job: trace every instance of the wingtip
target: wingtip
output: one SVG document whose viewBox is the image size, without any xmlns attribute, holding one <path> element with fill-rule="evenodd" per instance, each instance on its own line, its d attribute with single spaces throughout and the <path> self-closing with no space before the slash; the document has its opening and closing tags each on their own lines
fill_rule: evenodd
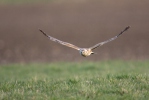
<svg viewBox="0 0 149 100">
<path fill-rule="evenodd" d="M 37 29 L 41 32 L 44 32 L 40 29 Z"/>
<path fill-rule="evenodd" d="M 39 30 L 40 32 L 44 34 L 45 34 L 40 28 Z"/>
<path fill-rule="evenodd" d="M 131 26 L 127 26 L 125 30 L 128 30 L 130 27 Z"/>
<path fill-rule="evenodd" d="M 48 36 L 45 32 L 40 29 L 39 30 L 40 32 L 44 34 L 44 35 L 48 37 Z"/>
<path fill-rule="evenodd" d="M 123 32 L 128 30 L 130 27 L 131 26 L 127 26 L 123 31 Z"/>
</svg>

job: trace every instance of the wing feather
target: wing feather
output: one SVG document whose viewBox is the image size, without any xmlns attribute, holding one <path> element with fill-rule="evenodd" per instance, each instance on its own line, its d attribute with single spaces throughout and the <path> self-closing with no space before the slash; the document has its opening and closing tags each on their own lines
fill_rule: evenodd
<svg viewBox="0 0 149 100">
<path fill-rule="evenodd" d="M 51 40 L 58 43 L 66 46 L 69 47 L 73 48 L 77 50 L 80 50 L 80 48 L 74 45 L 67 42 L 62 41 L 48 35 L 46 33 L 39 29 L 40 33 L 41 32 L 47 37 Z"/>
<path fill-rule="evenodd" d="M 131 27 L 129 26 L 128 26 L 116 36 L 110 39 L 99 43 L 89 48 L 92 50 L 107 43 L 116 39 L 117 38 Z"/>
</svg>

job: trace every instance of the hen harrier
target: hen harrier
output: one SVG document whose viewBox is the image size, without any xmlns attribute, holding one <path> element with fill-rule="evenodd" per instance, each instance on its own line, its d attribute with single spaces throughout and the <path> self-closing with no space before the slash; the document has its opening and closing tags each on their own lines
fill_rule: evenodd
<svg viewBox="0 0 149 100">
<path fill-rule="evenodd" d="M 95 53 L 91 50 L 97 49 L 96 48 L 105 44 L 116 39 L 117 38 L 131 27 L 129 26 L 128 26 L 116 36 L 110 39 L 99 43 L 91 47 L 87 48 L 81 48 L 67 42 L 64 42 L 55 38 L 48 35 L 46 33 L 39 29 L 40 31 L 41 32 L 51 40 L 55 42 L 59 43 L 68 47 L 70 47 L 74 49 L 79 50 L 80 54 L 85 57 L 92 55 L 90 54 L 94 54 Z"/>
</svg>

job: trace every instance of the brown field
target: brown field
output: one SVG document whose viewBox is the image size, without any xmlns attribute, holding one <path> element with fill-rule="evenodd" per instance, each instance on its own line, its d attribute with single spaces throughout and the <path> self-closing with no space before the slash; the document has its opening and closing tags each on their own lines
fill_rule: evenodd
<svg viewBox="0 0 149 100">
<path fill-rule="evenodd" d="M 65 2 L 63 1 L 59 2 L 55 2 L 32 4 L 4 5 L 0 5 L 0 63 L 28 62 L 39 62 L 62 61 L 87 61 L 85 60 L 97 61 L 111 59 L 136 60 L 142 60 L 149 59 L 149 1 L 143 0 L 141 2 L 134 0 L 99 0 L 101 1 L 90 0 L 86 1 L 84 0 L 73 2 Z M 38 29 L 42 29 L 50 35 L 64 41 L 72 43 L 80 47 L 89 47 L 99 42 L 103 41 L 112 37 L 116 35 L 123 29 L 129 25 L 131 26 L 130 30 L 128 31 L 116 40 L 105 45 L 95 50 L 95 52 L 99 54 L 85 58 L 79 55 L 78 51 L 65 47 L 53 42 L 48 40 L 45 36 L 40 33 Z"/>
</svg>

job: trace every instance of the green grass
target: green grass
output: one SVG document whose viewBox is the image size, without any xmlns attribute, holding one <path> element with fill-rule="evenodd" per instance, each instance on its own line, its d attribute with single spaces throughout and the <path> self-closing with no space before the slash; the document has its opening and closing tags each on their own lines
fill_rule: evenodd
<svg viewBox="0 0 149 100">
<path fill-rule="evenodd" d="M 3 100 L 148 100 L 149 98 L 149 62 L 147 61 L 102 61 L 98 62 L 92 62 L 72 63 L 68 63 L 64 62 L 44 64 L 20 64 L 0 65 L 0 99 Z"/>
</svg>

